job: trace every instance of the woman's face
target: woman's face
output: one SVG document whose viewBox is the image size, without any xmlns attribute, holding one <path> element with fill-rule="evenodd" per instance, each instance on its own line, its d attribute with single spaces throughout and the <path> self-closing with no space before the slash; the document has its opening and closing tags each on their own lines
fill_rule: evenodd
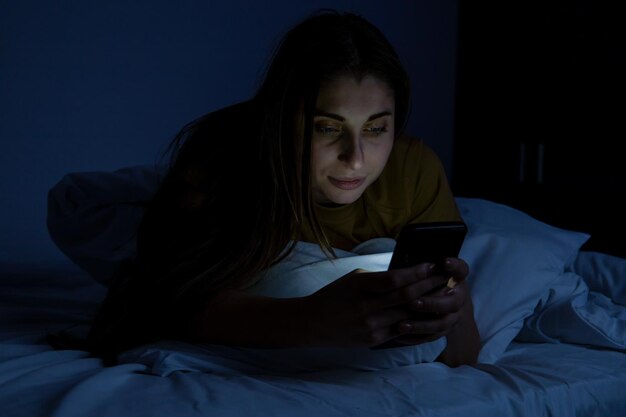
<svg viewBox="0 0 626 417">
<path fill-rule="evenodd" d="M 315 201 L 321 204 L 349 204 L 357 200 L 369 186 L 378 178 L 386 164 L 394 143 L 394 121 L 395 101 L 393 93 L 386 83 L 371 76 L 365 76 L 359 84 L 356 79 L 346 76 L 337 79 L 323 86 L 318 95 L 314 117 L 314 126 L 311 149 L 312 190 Z"/>
</svg>

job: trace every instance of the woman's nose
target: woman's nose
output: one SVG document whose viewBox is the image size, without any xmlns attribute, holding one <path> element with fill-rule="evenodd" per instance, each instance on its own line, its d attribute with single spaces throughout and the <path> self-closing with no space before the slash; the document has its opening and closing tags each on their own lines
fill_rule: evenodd
<svg viewBox="0 0 626 417">
<path fill-rule="evenodd" d="M 362 142 L 358 136 L 352 136 L 347 138 L 346 138 L 341 151 L 338 157 L 338 159 L 349 166 L 353 170 L 357 170 L 361 168 L 363 164 L 364 158 Z"/>
</svg>

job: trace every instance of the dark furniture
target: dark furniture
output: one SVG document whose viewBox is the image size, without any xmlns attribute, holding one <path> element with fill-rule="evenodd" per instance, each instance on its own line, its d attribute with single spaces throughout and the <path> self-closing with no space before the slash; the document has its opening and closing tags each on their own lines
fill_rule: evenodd
<svg viewBox="0 0 626 417">
<path fill-rule="evenodd" d="M 456 116 L 452 186 L 457 196 L 485 198 L 510 205 L 554 226 L 591 233 L 591 238 L 584 248 L 626 257 L 626 154 L 622 151 L 626 137 L 626 54 L 625 15 L 617 2 L 587 1 L 564 1 L 522 2 L 461 0 L 460 17 Z"/>
</svg>

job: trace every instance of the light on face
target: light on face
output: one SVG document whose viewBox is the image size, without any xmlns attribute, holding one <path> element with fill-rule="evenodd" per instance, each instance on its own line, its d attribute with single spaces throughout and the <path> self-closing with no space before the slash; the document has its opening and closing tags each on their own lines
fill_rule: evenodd
<svg viewBox="0 0 626 417">
<path fill-rule="evenodd" d="M 354 78 L 342 77 L 320 89 L 314 119 L 314 127 L 311 148 L 312 153 L 311 164 L 313 189 L 316 201 L 323 203 L 348 204 L 358 199 L 369 185 L 376 180 L 384 168 L 393 146 L 395 101 L 393 94 L 384 82 L 373 77 L 366 77 L 359 82 Z"/>
</svg>

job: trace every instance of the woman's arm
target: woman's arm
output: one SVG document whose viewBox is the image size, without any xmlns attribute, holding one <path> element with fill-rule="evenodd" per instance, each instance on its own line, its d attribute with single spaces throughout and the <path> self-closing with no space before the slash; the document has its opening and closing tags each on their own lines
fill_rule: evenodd
<svg viewBox="0 0 626 417">
<path fill-rule="evenodd" d="M 288 298 L 284 299 L 253 295 L 237 290 L 229 290 L 221 293 L 213 299 L 193 322 L 190 337 L 195 340 L 205 343 L 209 343 L 258 348 L 297 347 L 306 346 L 310 344 L 307 332 L 307 324 L 303 317 L 305 306 L 305 298 Z"/>
<path fill-rule="evenodd" d="M 447 346 L 436 360 L 443 363 L 451 367 L 455 367 L 466 364 L 471 365 L 477 363 L 478 356 L 481 348 L 481 344 L 479 332 L 474 318 L 473 305 L 470 297 L 468 296 L 466 301 L 461 310 L 461 315 L 459 319 L 447 335 Z M 468 286 L 464 281 L 457 286 Z"/>
<path fill-rule="evenodd" d="M 400 336 L 397 323 L 410 317 L 412 313 L 406 309 L 406 304 L 446 283 L 447 277 L 433 275 L 427 263 L 415 267 L 370 273 L 358 270 L 349 273 L 307 297 L 282 299 L 252 295 L 236 290 L 227 290 L 214 297 L 198 316 L 193 319 L 188 329 L 189 337 L 199 342 L 262 348 L 281 347 L 324 346 L 375 346 Z M 453 322 L 439 330 L 448 333 Z M 411 344 L 424 343 L 420 341 Z"/>
</svg>

